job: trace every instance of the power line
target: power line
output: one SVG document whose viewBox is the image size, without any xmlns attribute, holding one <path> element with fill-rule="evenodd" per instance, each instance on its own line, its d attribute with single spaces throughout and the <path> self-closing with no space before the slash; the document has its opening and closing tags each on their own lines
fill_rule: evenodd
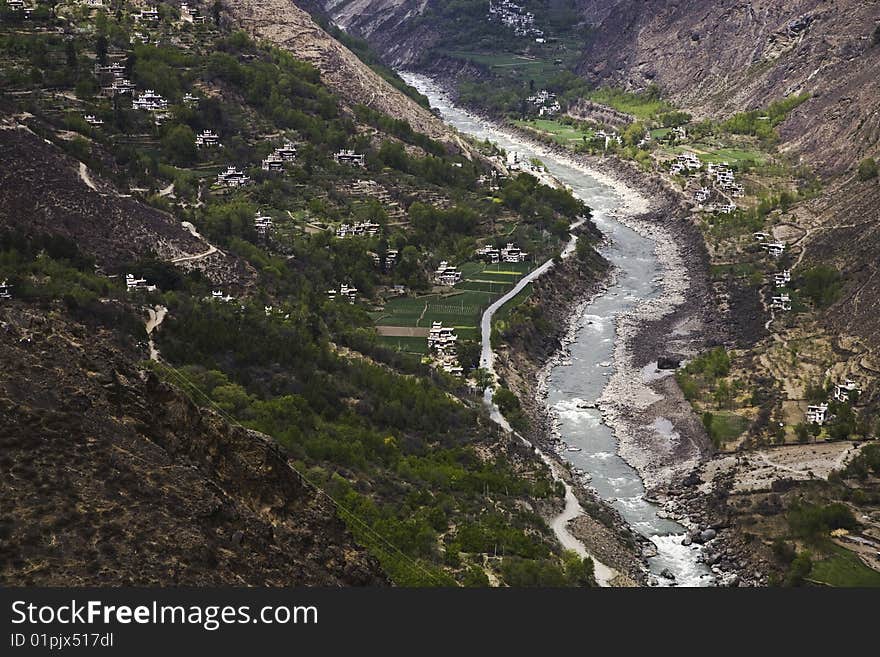
<svg viewBox="0 0 880 657">
<path fill-rule="evenodd" d="M 431 572 L 375 530 L 365 521 L 337 500 L 333 496 L 310 479 L 293 464 L 288 460 L 287 464 L 305 483 L 327 499 L 335 506 L 337 510 L 345 514 L 375 539 L 388 546 L 392 551 L 381 550 L 388 556 L 398 555 L 413 568 L 414 572 L 421 572 L 439 585 L 452 583 L 458 587 L 458 583 L 450 576 L 446 582 L 435 573 Z M 223 409 L 200 388 L 176 368 L 164 362 L 154 361 L 159 365 L 177 376 L 187 386 L 191 388 L 204 398 L 222 418 L 232 425 L 247 431 L 245 427 Z M 196 402 L 191 396 L 191 401 Z"/>
</svg>

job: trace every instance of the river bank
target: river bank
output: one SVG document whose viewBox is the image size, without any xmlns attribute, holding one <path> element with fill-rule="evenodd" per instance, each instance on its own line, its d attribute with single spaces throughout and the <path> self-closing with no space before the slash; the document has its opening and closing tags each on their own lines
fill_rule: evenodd
<svg viewBox="0 0 880 657">
<path fill-rule="evenodd" d="M 592 550 L 610 563 L 641 563 L 642 573 L 648 556 L 653 574 L 679 573 L 679 583 L 705 586 L 707 570 L 686 564 L 711 560 L 718 583 L 734 584 L 735 561 L 705 558 L 723 549 L 732 532 L 706 519 L 715 516 L 685 483 L 713 453 L 701 423 L 679 391 L 672 374 L 676 364 L 724 340 L 724 318 L 717 312 L 708 274 L 709 260 L 701 235 L 683 198 L 661 178 L 626 162 L 580 155 L 541 141 L 520 130 L 493 124 L 492 120 L 459 118 L 466 132 L 479 133 L 479 138 L 498 136 L 508 149 L 530 151 L 529 157 L 544 157 L 590 201 L 598 201 L 605 231 L 625 239 L 622 248 L 639 251 L 626 256 L 628 281 L 621 289 L 631 301 L 616 303 L 601 293 L 610 279 L 561 268 L 549 272 L 536 286 L 529 303 L 539 308 L 551 329 L 536 349 L 534 340 L 515 341 L 499 351 L 499 364 L 507 385 L 517 392 L 532 422 L 534 440 L 568 468 L 587 509 L 591 498 L 602 500 L 590 519 L 603 518 L 611 536 L 598 539 L 595 525 L 583 529 L 585 543 L 593 539 Z M 612 327 L 612 336 L 601 341 L 615 344 L 601 363 L 608 378 L 595 381 L 596 374 L 583 372 L 602 387 L 582 399 L 597 399 L 600 404 L 571 404 L 573 392 L 554 390 L 554 409 L 546 397 L 547 372 L 559 372 L 558 363 L 567 358 L 566 334 L 583 327 L 584 309 L 596 297 L 607 315 L 598 322 Z M 601 495 L 584 478 L 582 465 L 596 467 L 559 442 L 560 425 L 565 432 L 578 431 L 581 440 L 604 442 L 638 474 L 637 486 L 624 485 L 626 498 L 620 498 L 617 484 L 607 485 L 626 473 L 614 466 L 615 479 L 608 480 L 607 466 L 602 466 Z M 584 189 L 584 180 L 602 181 L 601 187 L 614 190 L 613 199 L 589 182 Z M 585 421 L 602 423 L 585 433 L 575 425 Z M 653 273 L 641 254 L 646 244 L 654 267 Z M 640 533 L 652 537 L 650 546 L 627 522 L 636 522 Z M 602 246 L 621 259 L 620 245 Z M 681 525 L 655 520 L 658 516 L 678 519 Z M 573 346 L 581 349 L 587 336 L 582 334 Z M 450 103 L 447 95 L 440 103 L 448 113 Z M 601 406 L 602 414 L 581 410 Z M 577 532 L 586 523 L 573 522 Z M 661 510 L 644 500 L 661 503 Z"/>
</svg>

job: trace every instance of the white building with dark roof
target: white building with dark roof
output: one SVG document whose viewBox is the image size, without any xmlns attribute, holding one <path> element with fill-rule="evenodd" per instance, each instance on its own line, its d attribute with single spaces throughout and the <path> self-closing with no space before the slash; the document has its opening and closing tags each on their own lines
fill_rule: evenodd
<svg viewBox="0 0 880 657">
<path fill-rule="evenodd" d="M 195 143 L 198 148 L 210 148 L 222 146 L 219 136 L 212 131 L 206 129 L 196 136 Z"/>
<path fill-rule="evenodd" d="M 7 300 L 12 298 L 12 286 L 8 284 L 8 281 L 4 279 L 5 280 L 0 281 L 0 299 L 5 299 Z"/>
<path fill-rule="evenodd" d="M 447 261 L 442 261 L 434 273 L 434 282 L 439 285 L 449 286 L 453 286 L 461 280 L 462 274 L 455 266 L 451 266 Z"/>
<path fill-rule="evenodd" d="M 217 183 L 222 186 L 235 188 L 246 185 L 250 183 L 250 178 L 242 171 L 233 166 L 229 166 L 226 170 L 218 174 Z"/>
<path fill-rule="evenodd" d="M 850 401 L 850 394 L 853 393 L 859 394 L 861 392 L 855 382 L 850 379 L 846 379 L 844 383 L 840 384 L 835 384 L 833 396 L 836 401 L 843 403 Z"/>
<path fill-rule="evenodd" d="M 168 101 L 151 89 L 148 89 L 139 95 L 133 102 L 133 108 L 141 110 L 154 111 L 166 110 L 168 107 Z"/>
<path fill-rule="evenodd" d="M 264 171 L 275 172 L 282 172 L 284 169 L 284 161 L 280 158 L 273 154 L 271 154 L 262 160 L 261 167 Z"/>
<path fill-rule="evenodd" d="M 442 322 L 433 322 L 427 338 L 427 342 L 429 350 L 443 352 L 454 349 L 457 342 L 457 336 L 453 327 L 443 327 Z"/>
<path fill-rule="evenodd" d="M 823 425 L 827 421 L 828 404 L 824 403 L 823 404 L 813 405 L 809 405 L 806 414 L 806 421 L 811 424 Z"/>
<path fill-rule="evenodd" d="M 792 307 L 790 298 L 788 294 L 783 294 L 771 297 L 771 309 L 776 310 L 786 311 L 791 311 Z"/>
<path fill-rule="evenodd" d="M 352 150 L 343 149 L 337 152 L 334 156 L 337 163 L 358 166 L 365 166 L 365 155 L 356 153 Z"/>
</svg>

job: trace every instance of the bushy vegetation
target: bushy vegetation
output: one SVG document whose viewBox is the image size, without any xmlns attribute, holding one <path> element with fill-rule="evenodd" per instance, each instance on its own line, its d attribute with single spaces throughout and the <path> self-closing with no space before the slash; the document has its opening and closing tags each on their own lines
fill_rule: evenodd
<svg viewBox="0 0 880 657">
<path fill-rule="evenodd" d="M 806 270 L 798 277 L 797 284 L 798 292 L 813 303 L 816 308 L 826 308 L 835 302 L 839 297 L 842 287 L 842 276 L 835 268 L 825 265 L 819 265 Z"/>
<path fill-rule="evenodd" d="M 874 158 L 865 158 L 859 164 L 857 173 L 859 180 L 864 181 L 870 180 L 878 177 L 878 164 Z"/>
<path fill-rule="evenodd" d="M 790 96 L 782 100 L 774 101 L 769 107 L 736 114 L 721 125 L 722 128 L 731 133 L 755 136 L 766 142 L 775 142 L 778 138 L 775 128 L 786 119 L 789 113 L 797 107 L 807 101 L 810 97 L 809 92 Z"/>
</svg>

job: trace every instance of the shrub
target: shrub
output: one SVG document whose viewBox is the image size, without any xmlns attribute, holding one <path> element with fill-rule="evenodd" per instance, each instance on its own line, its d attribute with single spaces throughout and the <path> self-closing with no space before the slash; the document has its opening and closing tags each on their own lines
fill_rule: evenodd
<svg viewBox="0 0 880 657">
<path fill-rule="evenodd" d="M 864 181 L 870 180 L 876 178 L 878 175 L 878 164 L 874 158 L 866 158 L 860 162 L 858 169 L 858 176 L 859 180 Z"/>
<path fill-rule="evenodd" d="M 804 272 L 799 283 L 799 289 L 803 295 L 810 299 L 817 308 L 826 308 L 836 301 L 841 291 L 841 275 L 835 268 L 824 265 L 819 265 Z"/>
</svg>

